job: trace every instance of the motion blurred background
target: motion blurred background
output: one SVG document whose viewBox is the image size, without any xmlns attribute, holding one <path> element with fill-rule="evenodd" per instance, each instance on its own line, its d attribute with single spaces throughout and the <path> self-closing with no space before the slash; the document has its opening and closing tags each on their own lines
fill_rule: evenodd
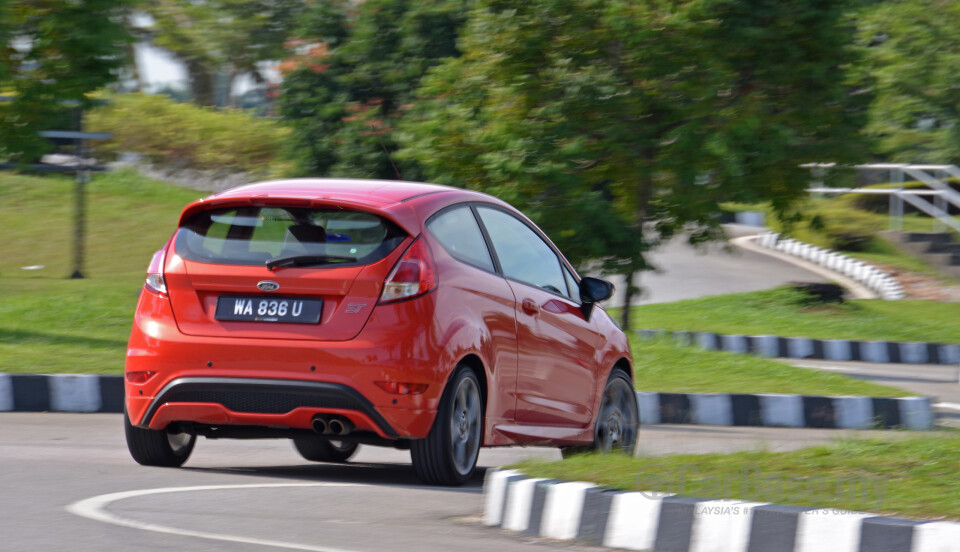
<svg viewBox="0 0 960 552">
<path fill-rule="evenodd" d="M 658 268 L 653 253 L 672 239 L 696 244 L 725 238 L 723 225 L 741 211 L 757 213 L 773 230 L 877 264 L 915 286 L 907 298 L 946 301 L 960 297 L 950 272 L 880 235 L 890 224 L 887 195 L 810 195 L 809 185 L 889 187 L 891 172 L 854 170 L 861 163 L 958 163 L 960 139 L 960 4 L 944 0 L 830 1 L 790 0 L 361 0 L 0 0 L 0 318 L 0 368 L 7 370 L 120 372 L 126 333 L 146 262 L 172 232 L 181 206 L 207 192 L 259 179 L 306 176 L 421 180 L 482 190 L 514 203 L 535 220 L 577 266 L 618 280 L 618 308 L 643 301 L 642 273 Z M 909 207 L 900 219 L 903 230 L 930 231 L 938 222 Z M 51 138 L 51 130 L 103 133 L 98 139 Z M 628 308 L 615 309 L 623 327 L 638 327 Z M 802 168 L 807 163 L 835 163 L 828 171 Z"/>
</svg>

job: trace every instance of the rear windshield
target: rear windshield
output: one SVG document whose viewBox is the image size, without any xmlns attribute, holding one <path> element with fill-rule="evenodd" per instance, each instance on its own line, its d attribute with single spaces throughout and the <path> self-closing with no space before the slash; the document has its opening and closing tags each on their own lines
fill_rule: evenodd
<svg viewBox="0 0 960 552">
<path fill-rule="evenodd" d="M 195 214 L 184 223 L 178 232 L 175 244 L 176 253 L 189 260 L 216 264 L 261 265 L 286 257 L 309 256 L 319 257 L 308 266 L 371 264 L 383 258 L 399 245 L 406 235 L 394 223 L 373 214 L 351 210 L 267 206 L 212 209 Z"/>
</svg>

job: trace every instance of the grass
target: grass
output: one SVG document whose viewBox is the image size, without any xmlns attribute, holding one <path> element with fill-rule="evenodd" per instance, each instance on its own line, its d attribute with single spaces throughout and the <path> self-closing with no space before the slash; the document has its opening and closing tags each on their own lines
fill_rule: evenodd
<svg viewBox="0 0 960 552">
<path fill-rule="evenodd" d="M 150 256 L 171 236 L 183 205 L 200 197 L 203 193 L 145 179 L 130 171 L 119 171 L 95 176 L 88 186 L 88 235 L 84 280 L 66 279 L 72 270 L 74 183 L 69 177 L 38 177 L 0 174 L 0 218 L 3 222 L 3 239 L 0 243 L 0 372 L 45 373 L 121 373 L 135 305 Z M 42 265 L 43 269 L 27 271 L 20 267 Z"/>
<path fill-rule="evenodd" d="M 789 393 L 832 396 L 853 395 L 880 397 L 897 397 L 914 394 L 897 388 L 872 383 L 838 374 L 791 366 L 770 360 L 749 355 L 703 350 L 696 347 L 680 345 L 669 339 L 642 339 L 634 335 L 630 338 L 635 365 L 637 389 L 645 391 L 703 393 Z"/>
<path fill-rule="evenodd" d="M 676 455 L 655 458 L 614 455 L 582 455 L 561 462 L 525 461 L 512 467 L 532 477 L 590 481 L 619 490 L 673 492 L 681 495 L 715 499 L 726 498 L 802 506 L 871 512 L 916 519 L 960 519 L 960 478 L 955 477 L 960 469 L 960 432 L 945 430 L 933 434 L 913 435 L 897 434 L 888 440 L 844 440 L 828 445 L 781 453 L 752 451 L 724 454 Z"/>
<path fill-rule="evenodd" d="M 710 331 L 725 334 L 796 336 L 823 339 L 881 340 L 960 343 L 960 304 L 919 301 L 853 300 L 840 305 L 808 307 L 803 304 L 805 294 L 787 287 L 761 291 L 715 296 L 675 302 L 639 306 L 631 308 L 631 327 L 638 328 L 677 330 Z"/>
</svg>

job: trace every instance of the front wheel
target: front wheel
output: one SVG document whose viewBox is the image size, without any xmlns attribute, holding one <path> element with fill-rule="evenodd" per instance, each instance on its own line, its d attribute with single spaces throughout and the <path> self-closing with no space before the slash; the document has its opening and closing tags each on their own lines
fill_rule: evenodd
<svg viewBox="0 0 960 552">
<path fill-rule="evenodd" d="M 596 424 L 593 448 L 603 453 L 618 452 L 633 454 L 636 446 L 639 426 L 639 414 L 636 394 L 629 378 L 626 373 L 618 369 L 612 372 L 604 389 L 599 412 Z"/>
<path fill-rule="evenodd" d="M 461 485 L 470 479 L 474 472 L 481 442 L 483 425 L 483 407 L 478 379 L 468 367 L 460 366 L 442 397 L 435 421 L 427 438 L 411 442 L 411 454 L 413 466 L 420 480 L 430 485 Z"/>
<path fill-rule="evenodd" d="M 129 452 L 135 461 L 142 465 L 164 467 L 179 467 L 183 465 L 191 454 L 196 442 L 196 436 L 188 433 L 165 430 L 159 430 L 145 429 L 133 426 L 125 411 L 124 413 L 124 427 L 126 440 Z"/>
</svg>

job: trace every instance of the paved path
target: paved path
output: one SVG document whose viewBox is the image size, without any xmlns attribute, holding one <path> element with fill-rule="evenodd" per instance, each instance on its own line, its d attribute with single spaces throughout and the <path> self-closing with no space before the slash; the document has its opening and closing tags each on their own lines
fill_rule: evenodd
<svg viewBox="0 0 960 552">
<path fill-rule="evenodd" d="M 522 539 L 480 526 L 482 475 L 463 488 L 429 488 L 417 484 L 406 452 L 368 447 L 349 465 L 311 464 L 301 460 L 287 441 L 199 441 L 193 456 L 183 469 L 148 468 L 136 465 L 126 452 L 119 414 L 2 413 L 0 421 L 0 551 L 61 550 L 99 552 L 121 550 L 162 551 L 185 550 L 238 551 L 283 549 L 263 543 L 286 544 L 302 550 L 405 551 L 477 551 L 592 550 L 581 546 Z M 642 455 L 659 455 L 674 452 L 727 451 L 749 449 L 790 450 L 851 434 L 834 430 L 786 430 L 775 428 L 716 428 L 681 426 L 659 426 L 642 430 Z M 484 449 L 480 463 L 486 468 L 531 457 L 560 459 L 556 449 Z M 110 493 L 176 488 L 221 486 L 224 488 L 130 495 L 94 506 L 82 501 Z M 65 507 L 80 502 L 79 512 L 102 517 L 106 521 L 95 521 L 68 512 Z M 896 438 L 901 432 L 868 432 Z"/>
<path fill-rule="evenodd" d="M 690 246 L 681 238 L 676 238 L 651 255 L 652 263 L 659 268 L 658 272 L 644 272 L 637 283 L 645 293 L 634 304 L 669 302 L 711 295 L 762 290 L 795 281 L 822 282 L 824 278 L 801 268 L 760 253 L 744 250 L 723 244 L 712 244 L 696 248 Z M 603 303 L 611 307 L 621 307 L 625 291 L 624 278 L 614 275 L 602 276 L 613 282 L 617 288 L 612 299 Z M 726 225 L 728 234 L 733 237 L 758 233 L 763 229 L 734 225 Z"/>
</svg>

